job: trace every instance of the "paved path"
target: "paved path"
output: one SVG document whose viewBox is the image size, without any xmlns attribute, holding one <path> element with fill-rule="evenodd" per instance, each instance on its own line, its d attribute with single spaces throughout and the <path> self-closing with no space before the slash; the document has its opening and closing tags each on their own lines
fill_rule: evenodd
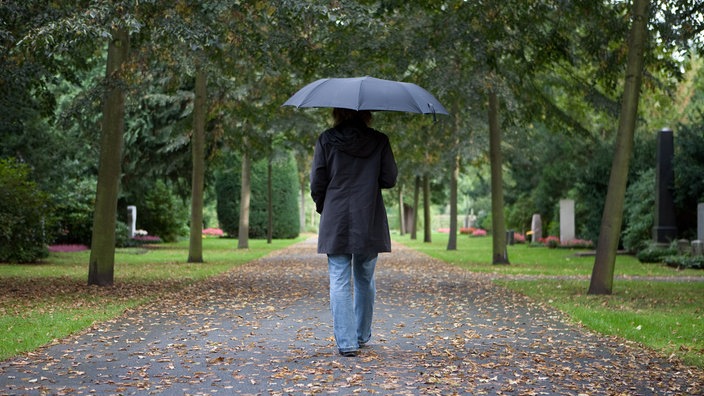
<svg viewBox="0 0 704 396">
<path fill-rule="evenodd" d="M 339 357 L 333 342 L 327 292 L 327 271 L 325 257 L 315 253 L 315 240 L 308 240 L 181 292 L 167 299 L 130 312 L 117 319 L 29 355 L 0 363 L 0 394 L 98 394 L 103 395 L 200 394 L 300 395 L 309 394 L 385 394 L 404 395 L 447 394 L 570 395 L 691 395 L 704 393 L 704 372 L 670 363 L 632 344 L 591 334 L 578 326 L 568 324 L 560 314 L 492 284 L 485 276 L 471 274 L 396 245 L 394 253 L 381 255 L 377 269 L 378 296 L 372 344 L 357 358 Z"/>
</svg>

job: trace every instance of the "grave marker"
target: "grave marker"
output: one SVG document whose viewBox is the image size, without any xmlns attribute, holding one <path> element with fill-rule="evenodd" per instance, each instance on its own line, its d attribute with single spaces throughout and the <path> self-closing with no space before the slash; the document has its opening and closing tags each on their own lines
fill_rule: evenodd
<svg viewBox="0 0 704 396">
<path fill-rule="evenodd" d="M 674 139 L 672 130 L 665 128 L 659 132 L 657 139 L 656 187 L 654 226 L 652 230 L 653 241 L 658 244 L 667 244 L 676 239 L 677 231 L 675 220 L 673 195 L 674 181 L 674 171 L 672 162 L 674 154 Z"/>
<path fill-rule="evenodd" d="M 531 237 L 531 242 L 534 243 L 538 243 L 542 237 L 542 225 L 541 218 L 540 214 L 533 214 L 532 218 L 531 229 L 532 233 Z"/>
<path fill-rule="evenodd" d="M 564 199 L 559 201 L 560 209 L 559 215 L 560 229 L 560 241 L 563 242 L 570 241 L 575 239 L 575 201 L 570 199 Z"/>
<path fill-rule="evenodd" d="M 136 228 L 136 223 L 137 213 L 136 206 L 129 205 L 131 206 L 127 206 L 128 215 L 127 216 L 127 223 L 129 231 L 128 234 L 129 238 L 133 238 L 135 236 Z"/>
</svg>

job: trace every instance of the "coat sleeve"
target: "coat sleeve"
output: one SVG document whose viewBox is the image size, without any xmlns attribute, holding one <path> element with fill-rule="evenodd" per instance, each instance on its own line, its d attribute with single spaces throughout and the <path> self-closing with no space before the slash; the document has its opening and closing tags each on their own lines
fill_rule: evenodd
<svg viewBox="0 0 704 396">
<path fill-rule="evenodd" d="M 379 184 L 380 188 L 391 188 L 395 186 L 398 172 L 395 160 L 389 140 L 386 137 L 384 148 L 382 149 L 381 166 L 379 178 Z"/>
<path fill-rule="evenodd" d="M 327 168 L 325 152 L 320 138 L 319 138 L 316 143 L 310 177 L 311 195 L 312 198 L 315 203 L 317 213 L 322 213 L 327 189 L 329 182 L 329 178 Z"/>
</svg>

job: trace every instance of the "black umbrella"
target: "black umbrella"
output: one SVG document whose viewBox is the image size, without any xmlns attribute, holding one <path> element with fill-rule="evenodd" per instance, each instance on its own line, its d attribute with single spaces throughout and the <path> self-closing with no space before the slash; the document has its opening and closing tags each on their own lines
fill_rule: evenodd
<svg viewBox="0 0 704 396">
<path fill-rule="evenodd" d="M 305 107 L 344 108 L 355 110 L 394 111 L 429 114 L 449 114 L 434 96 L 424 89 L 415 84 L 411 83 L 387 80 L 367 76 L 352 78 L 326 78 L 315 81 L 305 86 L 297 92 L 282 105 L 286 106 Z"/>
</svg>

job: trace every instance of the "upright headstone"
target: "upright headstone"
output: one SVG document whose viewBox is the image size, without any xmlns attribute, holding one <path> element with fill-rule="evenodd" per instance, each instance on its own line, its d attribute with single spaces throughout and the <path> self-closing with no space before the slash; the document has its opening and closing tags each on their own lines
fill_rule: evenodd
<svg viewBox="0 0 704 396">
<path fill-rule="evenodd" d="M 697 239 L 691 242 L 692 255 L 696 256 L 700 256 L 704 255 L 704 203 L 699 203 L 697 209 Z"/>
<path fill-rule="evenodd" d="M 534 243 L 538 243 L 542 237 L 542 223 L 540 214 L 534 214 L 533 213 L 531 226 L 532 236 L 531 242 Z"/>
<path fill-rule="evenodd" d="M 652 230 L 653 241 L 657 244 L 668 244 L 676 239 L 677 231 L 675 219 L 673 194 L 674 184 L 674 171 L 673 167 L 674 145 L 673 131 L 667 128 L 665 128 L 658 133 L 657 142 L 657 151 L 655 201 L 655 207 L 654 226 Z"/>
<path fill-rule="evenodd" d="M 698 206 L 698 212 L 697 239 L 700 241 L 704 242 L 704 203 L 699 203 Z"/>
<path fill-rule="evenodd" d="M 560 241 L 563 242 L 570 241 L 575 239 L 575 204 L 574 200 L 568 199 L 564 199 L 559 201 L 560 209 L 559 215 L 560 229 Z"/>
<path fill-rule="evenodd" d="M 127 223 L 129 231 L 129 238 L 133 238 L 135 236 L 136 228 L 136 223 L 137 213 L 136 206 L 127 206 L 128 215 L 127 216 Z"/>
<path fill-rule="evenodd" d="M 685 239 L 681 239 L 677 241 L 677 247 L 679 254 L 684 255 L 690 254 L 691 252 L 691 244 L 689 240 Z"/>
</svg>

